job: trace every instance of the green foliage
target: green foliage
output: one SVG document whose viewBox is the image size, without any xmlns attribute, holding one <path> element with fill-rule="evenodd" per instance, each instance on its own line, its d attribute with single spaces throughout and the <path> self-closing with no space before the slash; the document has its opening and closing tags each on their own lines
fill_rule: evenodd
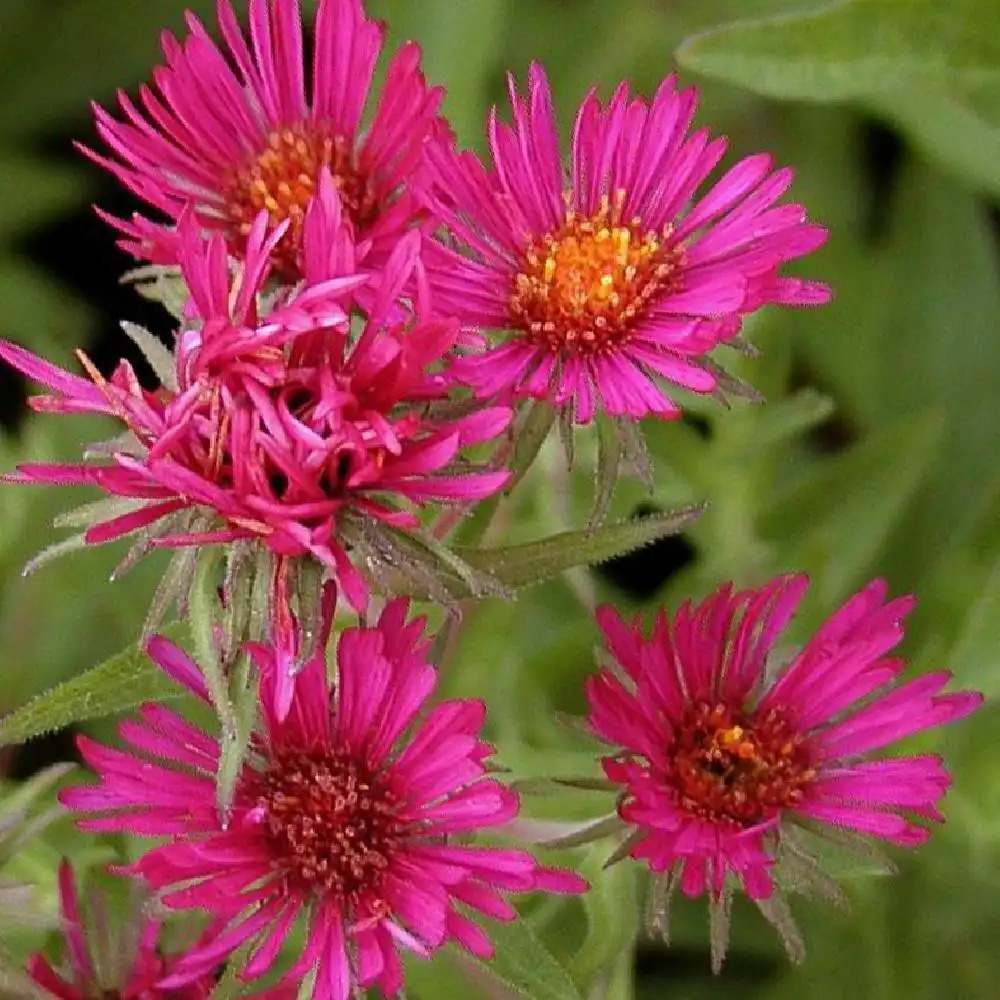
<svg viewBox="0 0 1000 1000">
<path fill-rule="evenodd" d="M 996 7 L 992 0 L 841 0 L 825 5 L 805 4 L 805 9 L 721 26 L 691 38 L 678 49 L 678 61 L 690 70 L 743 87 L 768 97 L 826 102 L 857 101 L 893 120 L 930 154 L 994 196 L 1000 191 L 996 162 L 1000 144 L 1000 40 L 995 29 Z"/>
<path fill-rule="evenodd" d="M 517 920 L 512 922 L 491 926 L 490 933 L 496 948 L 496 956 L 486 967 L 489 973 L 517 991 L 521 995 L 537 1000 L 582 1000 L 582 996 L 575 986 L 569 972 L 545 946 L 526 920 Z"/>
<path fill-rule="evenodd" d="M 4 717 L 0 725 L 0 745 L 22 742 L 77 722 L 84 722 L 127 711 L 145 702 L 173 699 L 183 694 L 182 690 L 153 664 L 139 646 L 134 646 L 32 699 L 22 707 Z M 177 624 L 163 629 L 163 635 L 176 638 L 186 634 L 187 626 Z"/>
<path fill-rule="evenodd" d="M 638 889 L 640 882 L 640 870 L 632 864 L 620 863 L 605 869 L 604 865 L 610 852 L 608 842 L 601 842 L 592 847 L 579 871 L 591 882 L 591 890 L 581 899 L 587 918 L 587 933 L 573 963 L 573 973 L 579 983 L 588 984 L 601 974 L 606 976 L 613 971 L 615 962 L 624 954 L 629 954 L 634 948 L 640 933 L 640 925 L 642 901 Z"/>
<path fill-rule="evenodd" d="M 456 553 L 474 568 L 488 572 L 509 587 L 520 587 L 543 581 L 573 567 L 595 565 L 636 550 L 684 530 L 702 513 L 702 507 L 695 505 L 690 507 L 633 521 L 624 522 L 590 530 L 564 532 L 537 542 L 494 549 L 458 548 Z"/>
</svg>

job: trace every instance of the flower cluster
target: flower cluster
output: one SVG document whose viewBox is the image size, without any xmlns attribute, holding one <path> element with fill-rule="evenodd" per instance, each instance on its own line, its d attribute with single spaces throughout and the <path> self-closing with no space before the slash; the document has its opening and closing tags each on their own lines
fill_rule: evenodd
<svg viewBox="0 0 1000 1000">
<path fill-rule="evenodd" d="M 181 41 L 167 34 L 152 85 L 95 114 L 103 151 L 85 149 L 155 213 L 109 220 L 166 305 L 165 287 L 182 290 L 169 343 L 124 323 L 160 382 L 151 388 L 124 359 L 107 375 L 79 351 L 83 375 L 70 373 L 10 342 L 0 342 L 0 358 L 46 390 L 29 401 L 38 412 L 104 415 L 118 431 L 71 463 L 22 464 L 8 482 L 94 486 L 106 496 L 62 518 L 83 532 L 55 549 L 132 539 L 125 566 L 152 549 L 174 549 L 146 633 L 172 603 L 193 627 L 197 658 L 163 637 L 145 635 L 145 651 L 161 673 L 220 715 L 221 735 L 154 701 L 118 727 L 124 750 L 81 737 L 80 752 L 98 781 L 60 794 L 84 831 L 158 838 L 155 846 L 115 869 L 152 895 L 117 974 L 109 979 L 88 955 L 71 867 L 59 879 L 71 981 L 37 955 L 27 972 L 54 997 L 208 997 L 224 967 L 268 996 L 345 1000 L 370 987 L 392 997 L 403 989 L 403 954 L 429 957 L 450 942 L 483 960 L 494 953 L 481 919 L 517 920 L 511 894 L 585 892 L 582 878 L 492 838 L 516 836 L 520 797 L 497 777 L 480 700 L 434 701 L 437 643 L 410 598 L 428 597 L 456 615 L 459 600 L 505 593 L 504 558 L 449 543 L 462 514 L 520 481 L 517 440 L 540 410 L 568 436 L 598 421 L 633 436 L 640 419 L 679 417 L 678 393 L 751 392 L 709 356 L 719 345 L 743 346 L 744 319 L 766 306 L 819 306 L 831 295 L 824 283 L 786 275 L 784 266 L 822 246 L 827 232 L 786 196 L 793 174 L 761 153 L 716 174 L 727 142 L 693 126 L 698 94 L 669 77 L 648 101 L 622 84 L 606 102 L 588 93 L 575 120 L 566 169 L 547 74 L 532 65 L 525 94 L 510 81 L 511 123 L 488 117 L 489 162 L 459 148 L 412 42 L 397 50 L 374 87 L 385 31 L 356 0 L 320 0 L 308 45 L 297 0 L 250 0 L 246 32 L 228 0 L 217 0 L 219 43 L 193 14 Z M 796 830 L 825 826 L 912 847 L 924 840 L 950 778 L 936 756 L 871 757 L 896 740 L 969 714 L 979 696 L 942 693 L 946 672 L 899 683 L 903 663 L 886 655 L 900 639 L 909 599 L 889 601 L 879 582 L 854 597 L 780 667 L 771 649 L 805 591 L 805 578 L 791 575 L 749 592 L 725 586 L 700 604 L 657 616 L 650 638 L 606 607 L 597 613 L 611 655 L 586 685 L 592 732 L 609 745 L 598 787 L 615 795 L 614 809 L 591 828 L 621 836 L 612 858 L 643 860 L 668 889 L 708 896 L 716 918 L 740 889 L 787 932 L 776 890 L 793 862 L 813 863 Z M 160 947 L 161 922 L 179 917 L 195 932 L 180 951 Z"/>
</svg>

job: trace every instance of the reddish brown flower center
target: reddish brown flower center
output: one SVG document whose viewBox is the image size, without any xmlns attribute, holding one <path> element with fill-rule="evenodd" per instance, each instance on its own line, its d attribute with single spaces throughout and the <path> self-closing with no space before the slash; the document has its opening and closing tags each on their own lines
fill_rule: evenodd
<svg viewBox="0 0 1000 1000">
<path fill-rule="evenodd" d="M 398 818 L 398 802 L 383 778 L 361 762 L 335 753 L 291 751 L 278 754 L 262 776 L 263 785 L 257 801 L 267 812 L 267 827 L 275 854 L 275 863 L 304 888 L 324 889 L 342 899 L 355 900 L 362 892 L 376 888 L 406 832 L 405 823 Z"/>
<path fill-rule="evenodd" d="M 371 222 L 376 209 L 373 183 L 357 168 L 351 143 L 342 136 L 301 128 L 288 128 L 270 133 L 265 150 L 235 171 L 229 183 L 228 214 L 236 237 L 243 238 L 247 235 L 256 216 L 263 210 L 268 211 L 273 225 L 289 219 L 289 228 L 275 251 L 275 264 L 285 276 L 297 277 L 299 272 L 299 254 L 305 213 L 318 188 L 321 170 L 328 167 L 349 218 L 359 227 Z"/>
<path fill-rule="evenodd" d="M 632 323 L 654 297 L 678 287 L 682 249 L 668 246 L 669 228 L 659 233 L 643 229 L 641 219 L 622 220 L 623 192 L 619 192 L 613 202 L 606 197 L 596 215 L 582 219 L 570 208 L 560 229 L 528 244 L 521 269 L 515 277 L 510 300 L 511 315 L 530 340 L 563 354 L 594 354 L 615 351 L 628 337 Z"/>
<path fill-rule="evenodd" d="M 808 750 L 801 736 L 795 733 L 782 713 L 772 710 L 758 718 L 720 705 L 712 706 L 702 703 L 689 710 L 678 731 L 676 742 L 671 751 L 673 785 L 683 808 L 706 819 L 746 826 L 760 822 L 778 809 L 795 804 L 815 775 Z"/>
</svg>

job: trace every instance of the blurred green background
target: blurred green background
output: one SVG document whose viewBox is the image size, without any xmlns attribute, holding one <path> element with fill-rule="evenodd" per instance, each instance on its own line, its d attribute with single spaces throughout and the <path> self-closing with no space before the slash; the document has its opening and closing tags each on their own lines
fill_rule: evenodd
<svg viewBox="0 0 1000 1000">
<path fill-rule="evenodd" d="M 798 172 L 792 195 L 832 231 L 828 246 L 802 264 L 801 271 L 835 286 L 836 302 L 820 311 L 761 315 L 749 332 L 761 358 L 719 357 L 768 396 L 765 408 L 737 403 L 728 411 L 695 400 L 684 423 L 647 429 L 658 475 L 652 497 L 632 483 L 620 490 L 612 512 L 619 518 L 704 498 L 711 509 L 686 536 L 614 563 L 473 611 L 447 666 L 447 691 L 488 697 L 501 758 L 517 775 L 583 767 L 583 750 L 552 722 L 551 709 L 578 710 L 596 636 L 586 609 L 596 600 L 647 607 L 707 592 L 726 578 L 750 585 L 784 570 L 808 570 L 815 581 L 790 639 L 800 639 L 852 591 L 877 574 L 921 598 L 905 646 L 917 669 L 950 665 L 960 685 L 984 689 L 992 702 L 970 722 L 923 743 L 945 752 L 956 774 L 945 827 L 891 879 L 846 876 L 852 912 L 798 899 L 810 954 L 804 967 L 791 969 L 758 913 L 738 907 L 733 951 L 720 979 L 708 974 L 705 907 L 682 905 L 670 951 L 642 936 L 640 870 L 625 864 L 598 876 L 607 845 L 579 859 L 599 881 L 586 906 L 536 911 L 534 924 L 568 963 L 586 999 L 717 997 L 885 1000 L 994 997 L 1000 974 L 1000 769 L 995 748 L 1000 667 L 1000 285 L 996 199 L 1000 196 L 1000 5 L 994 0 L 846 0 L 833 4 L 764 0 L 371 0 L 370 11 L 389 20 L 393 42 L 412 36 L 424 44 L 428 76 L 448 86 L 447 109 L 463 142 L 481 147 L 486 105 L 502 99 L 505 69 L 522 75 L 532 58 L 546 63 L 566 122 L 588 87 L 609 89 L 624 76 L 648 92 L 673 68 L 703 89 L 700 123 L 732 137 L 732 156 L 766 149 Z M 87 206 L 95 201 L 121 215 L 134 207 L 110 180 L 72 151 L 71 140 L 93 141 L 87 101 L 110 102 L 118 85 L 134 91 L 158 57 L 158 31 L 181 26 L 184 6 L 211 17 L 207 0 L 0 0 L 0 334 L 64 363 L 82 345 L 106 368 L 127 346 L 115 323 L 124 317 L 166 332 L 165 317 L 116 281 L 129 262 Z M 22 580 L 19 567 L 53 537 L 48 522 L 74 498 L 7 486 L 0 495 L 0 713 L 134 641 L 160 566 L 150 561 L 122 582 L 106 582 L 119 551 L 77 554 Z M 559 477 L 559 454 L 550 453 L 504 514 L 505 539 L 528 539 L 584 519 L 592 486 L 587 443 L 572 477 Z M 23 384 L 0 375 L 0 465 L 72 455 L 79 441 L 101 437 L 99 426 L 26 414 Z M 460 960 L 414 969 L 413 993 L 424 1000 L 481 991 Z M 47 756 L 67 754 L 68 741 L 58 739 L 0 757 L 0 772 L 23 778 Z"/>
</svg>

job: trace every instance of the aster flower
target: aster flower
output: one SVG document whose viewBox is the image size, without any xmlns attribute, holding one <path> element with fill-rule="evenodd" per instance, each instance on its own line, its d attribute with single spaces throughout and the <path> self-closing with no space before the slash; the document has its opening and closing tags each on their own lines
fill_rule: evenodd
<svg viewBox="0 0 1000 1000">
<path fill-rule="evenodd" d="M 222 236 L 203 240 L 190 214 L 180 224 L 182 274 L 190 291 L 189 320 L 178 333 L 175 351 L 148 350 L 164 385 L 154 393 L 143 389 L 129 364 L 123 361 L 107 380 L 81 355 L 90 380 L 67 373 L 13 344 L 0 341 L 0 358 L 52 392 L 30 400 L 34 409 L 64 413 L 93 411 L 119 420 L 126 435 L 73 464 L 25 464 L 6 479 L 22 483 L 95 485 L 115 500 L 109 507 L 86 508 L 87 529 L 80 539 L 90 545 L 136 535 L 135 556 L 152 547 L 194 548 L 212 543 L 256 542 L 276 558 L 313 558 L 338 577 L 342 590 L 359 610 L 367 604 L 367 584 L 347 552 L 368 564 L 392 548 L 379 529 L 402 531 L 418 527 L 415 508 L 429 502 L 471 502 L 492 494 L 504 484 L 508 473 L 460 464 L 462 450 L 501 434 L 511 415 L 506 407 L 483 407 L 460 415 L 432 409 L 447 400 L 451 385 L 436 369 L 458 334 L 457 324 L 433 319 L 421 273 L 417 232 L 400 239 L 370 295 L 370 311 L 353 334 L 347 318 L 361 276 L 332 276 L 279 296 L 266 316 L 260 313 L 271 254 L 284 229 L 270 230 L 262 212 L 248 238 L 244 259 L 232 279 Z M 313 208 L 324 217 L 305 228 L 319 235 L 303 252 L 312 276 L 317 279 L 350 264 L 349 249 L 337 240 L 337 198 Z M 413 315 L 398 305 L 403 287 L 416 285 Z M 343 538 L 349 526 L 361 537 Z"/>
<path fill-rule="evenodd" d="M 82 754 L 101 779 L 98 787 L 70 789 L 61 798 L 70 809 L 100 815 L 80 820 L 81 828 L 95 832 L 124 831 L 168 839 L 125 870 L 147 882 L 168 908 L 209 910 L 219 929 L 172 968 L 160 987 L 184 987 L 245 944 L 251 949 L 242 977 L 249 982 L 269 973 L 294 926 L 306 923 L 306 945 L 281 981 L 296 982 L 315 971 L 314 1000 L 347 1000 L 355 987 L 377 986 L 384 994 L 397 994 L 404 980 L 399 951 L 428 956 L 451 940 L 482 958 L 492 954 L 488 939 L 473 914 L 511 921 L 517 915 L 505 897 L 508 892 L 579 892 L 585 885 L 574 875 L 540 867 L 525 851 L 473 845 L 466 838 L 508 822 L 518 812 L 518 796 L 485 774 L 492 748 L 478 737 L 486 711 L 479 701 L 445 701 L 416 721 L 436 685 L 423 620 L 407 621 L 407 601 L 395 599 L 371 627 L 347 628 L 338 635 L 335 683 L 328 679 L 324 652 L 314 655 L 298 676 L 288 712 L 277 712 L 283 685 L 280 658 L 270 646 L 255 644 L 248 649 L 259 671 L 262 726 L 252 740 L 250 757 L 238 777 L 228 823 L 219 823 L 214 782 L 221 753 L 217 741 L 162 705 L 149 705 L 119 730 L 130 751 L 113 750 L 81 737 Z M 158 637 L 147 645 L 150 657 L 171 676 L 205 698 L 199 668 L 177 647 Z"/>
<path fill-rule="evenodd" d="M 745 316 L 767 304 L 815 305 L 830 298 L 826 285 L 780 275 L 782 265 L 823 245 L 827 231 L 809 222 L 800 204 L 777 204 L 793 179 L 789 169 L 773 170 L 769 155 L 750 156 L 731 168 L 699 199 L 695 195 L 724 155 L 726 139 L 709 139 L 706 129 L 688 135 L 698 100 L 694 89 L 678 91 L 673 75 L 662 84 L 651 102 L 631 96 L 625 83 L 605 105 L 591 92 L 583 102 L 574 125 L 570 170 L 564 174 L 550 88 L 543 69 L 532 66 L 527 96 L 521 97 L 511 79 L 512 127 L 499 122 L 494 110 L 487 125 L 492 167 L 440 140 L 427 144 L 428 173 L 423 198 L 448 231 L 448 239 L 427 250 L 428 271 L 436 287 L 438 308 L 470 326 L 503 331 L 486 349 L 467 355 L 455 369 L 483 398 L 509 394 L 546 400 L 580 424 L 590 423 L 600 411 L 618 418 L 677 417 L 681 411 L 664 386 L 705 393 L 735 385 L 706 356 L 717 344 L 735 341 Z"/>
<path fill-rule="evenodd" d="M 590 727 L 616 750 L 602 760 L 606 776 L 621 792 L 617 813 L 629 833 L 622 849 L 665 877 L 665 896 L 677 885 L 686 896 L 709 895 L 714 924 L 713 961 L 721 963 L 732 890 L 738 885 L 786 935 L 786 943 L 798 950 L 797 934 L 776 888 L 784 869 L 817 875 L 817 861 L 802 848 L 801 829 L 841 839 L 855 835 L 905 847 L 916 847 L 930 836 L 926 821 L 942 821 L 938 805 L 951 780 L 936 754 L 883 757 L 879 753 L 898 740 L 966 716 L 982 702 L 977 693 L 941 693 L 951 674 L 942 670 L 900 683 L 905 662 L 887 655 L 903 638 L 902 620 L 915 603 L 910 596 L 887 601 L 885 583 L 874 581 L 842 606 L 783 667 L 769 663 L 776 642 L 802 598 L 808 579 L 787 575 L 758 590 L 736 591 L 728 584 L 698 605 L 684 604 L 671 621 L 661 610 L 647 639 L 638 620 L 627 624 L 608 606 L 597 614 L 614 662 L 587 681 Z"/>
<path fill-rule="evenodd" d="M 85 149 L 134 193 L 175 222 L 189 206 L 205 228 L 222 233 L 233 255 L 240 257 L 258 212 L 267 211 L 272 226 L 288 222 L 282 237 L 271 251 L 280 276 L 294 282 L 301 274 L 301 228 L 323 171 L 329 171 L 348 211 L 358 245 L 369 267 L 381 267 L 398 238 L 420 218 L 408 186 L 420 167 L 421 146 L 435 120 L 442 92 L 427 87 L 420 69 L 420 47 L 408 42 L 392 57 L 367 130 L 360 126 L 384 39 L 384 25 L 366 19 L 360 0 L 320 0 L 316 16 L 310 81 L 307 87 L 301 16 L 297 0 L 249 0 L 249 46 L 229 0 L 217 0 L 217 17 L 224 44 L 217 47 L 195 15 L 187 14 L 188 35 L 181 43 L 165 32 L 162 43 L 167 63 L 153 72 L 154 87 L 142 87 L 137 104 L 120 92 L 121 122 L 99 106 L 94 109 L 98 133 L 111 152 L 110 158 Z M 172 227 L 135 215 L 131 221 L 110 219 L 125 236 L 122 246 L 140 258 L 175 264 L 179 247 Z"/>
<path fill-rule="evenodd" d="M 59 890 L 62 929 L 69 965 L 66 975 L 60 975 L 40 952 L 35 954 L 28 960 L 27 971 L 31 979 L 48 995 L 64 1000 L 92 1000 L 96 997 L 114 997 L 123 1000 L 207 1000 L 215 984 L 215 977 L 207 973 L 177 988 L 160 988 L 157 982 L 170 972 L 175 957 L 164 958 L 159 950 L 160 922 L 151 918 L 138 921 L 121 920 L 115 933 L 108 925 L 108 906 L 102 896 L 91 896 L 90 916 L 94 922 L 93 934 L 89 934 L 82 916 L 72 866 L 64 861 L 59 870 Z"/>
</svg>

